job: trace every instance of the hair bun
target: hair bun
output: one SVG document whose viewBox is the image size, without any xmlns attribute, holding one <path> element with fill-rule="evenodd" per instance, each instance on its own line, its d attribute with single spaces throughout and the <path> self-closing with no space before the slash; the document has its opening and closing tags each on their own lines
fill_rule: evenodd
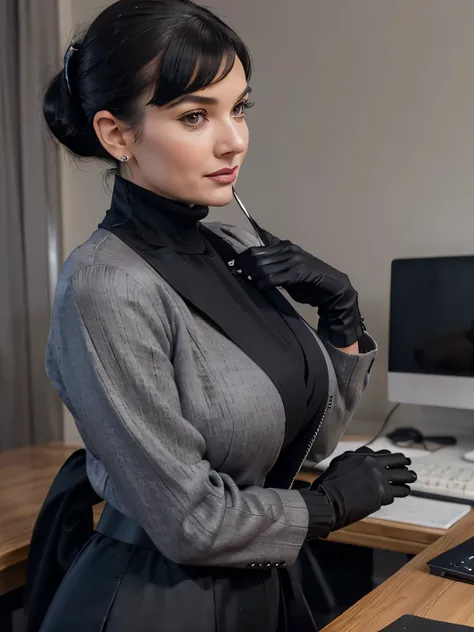
<svg viewBox="0 0 474 632">
<path fill-rule="evenodd" d="M 75 154 L 82 157 L 100 157 L 101 146 L 93 128 L 88 122 L 85 115 L 71 97 L 65 78 L 64 69 L 53 78 L 46 91 L 43 103 L 43 113 L 49 129 L 57 140 Z"/>
</svg>

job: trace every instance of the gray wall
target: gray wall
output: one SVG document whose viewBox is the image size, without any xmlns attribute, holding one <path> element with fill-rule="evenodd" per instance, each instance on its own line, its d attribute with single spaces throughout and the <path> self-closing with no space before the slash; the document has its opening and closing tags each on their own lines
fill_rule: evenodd
<svg viewBox="0 0 474 632">
<path fill-rule="evenodd" d="M 359 292 L 368 325 L 380 343 L 381 351 L 371 384 L 357 418 L 378 421 L 387 411 L 386 380 L 389 277 L 391 258 L 403 256 L 471 253 L 474 249 L 474 179 L 471 174 L 474 166 L 474 1 L 468 0 L 214 0 L 206 4 L 214 7 L 235 26 L 251 48 L 255 62 L 254 94 L 257 104 L 249 115 L 252 147 L 237 188 L 248 207 L 262 225 L 282 237 L 287 237 L 349 273 Z M 63 225 L 65 254 L 92 231 L 106 208 L 107 197 L 97 168 L 89 164 L 70 165 L 68 160 L 63 167 Z M 70 4 L 69 21 L 88 19 L 105 3 L 94 0 L 61 0 L 62 5 Z M 213 212 L 213 217 L 245 225 L 240 213 L 233 206 Z"/>
<path fill-rule="evenodd" d="M 248 42 L 255 60 L 254 93 L 256 105 L 249 115 L 252 145 L 238 189 L 257 219 L 271 230 L 294 241 L 349 273 L 360 294 L 368 326 L 379 341 L 381 351 L 370 388 L 356 416 L 360 419 L 379 421 L 387 411 L 386 381 L 390 262 L 394 257 L 466 253 L 474 253 L 474 2 L 470 0 L 239 0 L 214 0 L 214 4 Z M 410 416 L 418 412 L 407 409 L 404 414 Z"/>
</svg>

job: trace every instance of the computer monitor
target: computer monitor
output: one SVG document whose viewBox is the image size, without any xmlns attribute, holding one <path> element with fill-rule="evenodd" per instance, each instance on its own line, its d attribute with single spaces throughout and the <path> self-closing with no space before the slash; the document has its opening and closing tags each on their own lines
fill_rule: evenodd
<svg viewBox="0 0 474 632">
<path fill-rule="evenodd" d="M 391 278 L 388 395 L 391 402 L 474 410 L 474 256 L 453 256 L 449 257 L 398 259 L 392 262 Z"/>
</svg>

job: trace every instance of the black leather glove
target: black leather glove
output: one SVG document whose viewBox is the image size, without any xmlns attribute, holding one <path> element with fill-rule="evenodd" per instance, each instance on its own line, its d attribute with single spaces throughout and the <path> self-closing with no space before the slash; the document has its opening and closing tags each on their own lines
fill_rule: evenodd
<svg viewBox="0 0 474 632">
<path fill-rule="evenodd" d="M 352 286 L 347 276 L 302 249 L 288 240 L 282 241 L 260 228 L 269 246 L 249 248 L 237 256 L 233 265 L 234 273 L 243 275 L 261 290 L 277 287 L 283 287 L 295 301 L 317 307 L 319 312 L 319 333 L 337 347 L 343 348 L 352 345 L 362 337 L 365 327 L 359 310 L 357 293 Z"/>
<path fill-rule="evenodd" d="M 410 492 L 409 484 L 415 482 L 417 478 L 416 474 L 407 467 L 412 462 L 401 453 L 392 453 L 387 450 L 375 452 L 366 446 L 353 452 L 346 452 L 332 461 L 327 469 L 313 484 L 311 489 L 325 492 L 333 506 L 335 515 L 332 530 L 336 530 L 360 520 L 376 511 L 385 505 L 391 504 L 395 498 L 402 498 L 408 496 Z"/>
</svg>

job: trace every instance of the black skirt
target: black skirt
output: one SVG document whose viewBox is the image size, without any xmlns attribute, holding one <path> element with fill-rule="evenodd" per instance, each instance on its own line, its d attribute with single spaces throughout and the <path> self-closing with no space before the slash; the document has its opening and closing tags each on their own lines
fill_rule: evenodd
<svg viewBox="0 0 474 632">
<path fill-rule="evenodd" d="M 213 569 L 179 565 L 171 562 L 158 552 L 121 542 L 96 532 L 87 543 L 67 573 L 54 597 L 41 628 L 41 632 L 109 632 L 186 632 L 190 630 L 197 632 L 289 632 L 287 617 L 280 579 L 281 570 L 256 571 L 235 569 Z M 306 632 L 309 628 L 298 628 L 298 632 Z"/>
</svg>

